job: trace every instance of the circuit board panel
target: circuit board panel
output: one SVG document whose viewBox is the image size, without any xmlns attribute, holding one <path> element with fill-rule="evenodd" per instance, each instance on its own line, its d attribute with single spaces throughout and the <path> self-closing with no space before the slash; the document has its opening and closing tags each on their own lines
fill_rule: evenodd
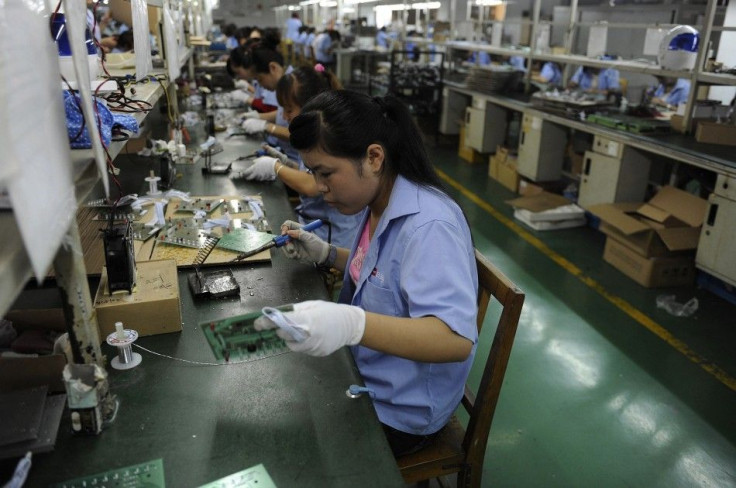
<svg viewBox="0 0 736 488">
<path fill-rule="evenodd" d="M 284 353 L 289 351 L 283 340 L 276 334 L 276 329 L 259 331 L 254 328 L 254 320 L 261 316 L 261 312 L 255 312 L 250 314 L 242 315 L 216 321 L 211 321 L 199 324 L 218 362 L 222 363 L 260 359 Z M 292 306 L 278 307 L 283 311 L 292 311 Z"/>
<path fill-rule="evenodd" d="M 91 475 L 70 480 L 52 485 L 51 488 L 72 488 L 95 487 L 104 487 L 113 488 L 117 487 L 126 488 L 165 488 L 165 482 L 163 464 L 162 458 L 139 464 L 111 470 Z"/>
</svg>

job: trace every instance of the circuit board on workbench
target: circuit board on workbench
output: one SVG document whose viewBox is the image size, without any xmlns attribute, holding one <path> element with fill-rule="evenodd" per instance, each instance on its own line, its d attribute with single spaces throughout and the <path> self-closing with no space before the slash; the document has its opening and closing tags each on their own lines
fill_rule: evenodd
<svg viewBox="0 0 736 488">
<path fill-rule="evenodd" d="M 162 458 L 139 464 L 111 470 L 100 473 L 82 477 L 51 485 L 51 488 L 71 488 L 94 487 L 114 487 L 137 488 L 165 488 L 165 482 Z"/>
<path fill-rule="evenodd" d="M 216 321 L 211 321 L 199 324 L 218 362 L 227 362 L 246 361 L 264 358 L 284 353 L 289 351 L 284 342 L 276 333 L 276 329 L 259 331 L 254 328 L 254 321 L 261 316 L 261 311 Z M 292 311 L 292 306 L 278 307 L 282 311 Z"/>
</svg>

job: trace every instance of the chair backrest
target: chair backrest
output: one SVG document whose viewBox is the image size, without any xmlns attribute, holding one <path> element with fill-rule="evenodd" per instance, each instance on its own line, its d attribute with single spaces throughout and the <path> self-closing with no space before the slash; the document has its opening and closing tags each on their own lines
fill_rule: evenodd
<svg viewBox="0 0 736 488">
<path fill-rule="evenodd" d="M 525 296 L 523 292 L 477 250 L 475 250 L 479 284 L 477 327 L 479 334 L 492 296 L 501 303 L 502 309 L 489 354 L 484 367 L 477 395 L 466 385 L 462 404 L 469 413 L 469 421 L 462 444 L 466 454 L 466 463 L 471 466 L 482 466 L 485 450 L 491 426 L 516 332 Z"/>
</svg>

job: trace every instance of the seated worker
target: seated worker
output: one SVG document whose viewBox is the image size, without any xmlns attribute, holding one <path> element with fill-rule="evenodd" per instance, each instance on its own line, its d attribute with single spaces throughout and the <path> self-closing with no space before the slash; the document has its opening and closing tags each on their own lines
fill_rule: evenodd
<svg viewBox="0 0 736 488">
<path fill-rule="evenodd" d="M 511 56 L 508 60 L 508 64 L 509 64 L 518 70 L 525 72 L 526 72 L 527 68 L 526 67 L 526 61 L 524 57 L 522 56 Z"/>
<path fill-rule="evenodd" d="M 532 75 L 532 79 L 537 82 L 544 83 L 550 86 L 556 86 L 558 87 L 562 85 L 562 73 L 559 66 L 553 62 L 545 62 L 542 66 L 539 72 Z"/>
<path fill-rule="evenodd" d="M 376 47 L 384 48 L 385 49 L 389 49 L 391 42 L 390 38 L 388 34 L 385 26 L 379 29 L 376 34 L 375 43 L 376 41 Z"/>
<path fill-rule="evenodd" d="M 250 180 L 269 181 L 278 179 L 299 194 L 300 203 L 296 208 L 300 224 L 305 224 L 319 218 L 328 224 L 313 231 L 322 239 L 340 247 L 349 247 L 353 242 L 359 222 L 358 215 L 343 215 L 325 202 L 317 186 L 316 180 L 307 170 L 300 157 L 296 157 L 300 167 L 295 168 L 285 165 L 277 159 L 267 156 L 262 156 L 243 172 L 242 176 Z M 314 67 L 300 67 L 281 77 L 277 84 L 276 91 L 279 103 L 283 108 L 283 117 L 289 123 L 301 112 L 301 108 L 311 99 L 320 93 L 343 88 L 336 76 L 319 64 Z"/>
<path fill-rule="evenodd" d="M 290 124 L 291 144 L 299 151 L 325 200 L 343 214 L 360 215 L 360 223 L 351 250 L 328 244 L 310 232 L 301 231 L 298 223 L 287 221 L 282 226 L 282 234 L 288 234 L 293 240 L 281 249 L 291 258 L 344 270 L 343 284 L 338 303 L 317 300 L 293 304 L 294 310 L 283 314 L 306 332 L 306 339 L 298 343 L 282 329 L 277 331 L 291 350 L 315 356 L 327 356 L 344 346 L 352 346 L 352 354 L 395 457 L 421 450 L 447 424 L 460 402 L 475 353 L 478 281 L 473 243 L 467 219 L 458 203 L 448 194 L 429 159 L 419 131 L 407 107 L 394 96 L 374 97 L 353 91 L 341 90 L 322 93 L 308 102 Z M 268 318 L 259 317 L 254 326 L 262 330 L 276 327 Z"/>
<path fill-rule="evenodd" d="M 336 62 L 336 56 L 334 52 L 339 47 L 341 37 L 338 31 L 333 29 L 329 29 L 316 36 L 312 46 L 314 51 L 314 58 L 316 62 L 321 64 L 328 69 L 334 70 Z"/>
<path fill-rule="evenodd" d="M 655 88 L 650 91 L 651 99 L 651 104 L 656 105 L 675 108 L 682 103 L 686 103 L 689 93 L 691 85 L 689 80 L 681 78 L 675 78 L 660 76 L 656 76 L 659 83 Z"/>
<path fill-rule="evenodd" d="M 241 46 L 231 51 L 227 61 L 226 68 L 228 72 L 233 78 L 249 82 L 254 87 L 254 94 L 247 93 L 239 99 L 243 103 L 251 106 L 252 109 L 260 113 L 268 113 L 275 112 L 278 108 L 275 98 L 275 93 L 269 90 L 264 89 L 252 76 L 249 69 L 246 65 L 249 61 L 250 49 L 253 42 L 259 42 L 256 40 Z"/>
<path fill-rule="evenodd" d="M 578 88 L 584 91 L 604 93 L 620 91 L 621 89 L 619 81 L 619 71 L 612 68 L 603 69 L 585 66 L 580 66 L 573 75 L 570 80 L 568 87 L 572 89 Z"/>
<path fill-rule="evenodd" d="M 471 53 L 468 59 L 469 63 L 477 64 L 481 66 L 487 66 L 491 64 L 492 60 L 491 56 L 488 52 L 482 51 L 476 51 Z"/>
</svg>

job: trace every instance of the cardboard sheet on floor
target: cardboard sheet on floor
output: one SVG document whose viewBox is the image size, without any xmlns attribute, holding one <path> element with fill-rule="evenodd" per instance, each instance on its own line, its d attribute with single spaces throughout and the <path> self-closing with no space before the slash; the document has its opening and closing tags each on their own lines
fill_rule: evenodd
<svg viewBox="0 0 736 488">
<path fill-rule="evenodd" d="M 571 201 L 564 197 L 550 192 L 543 191 L 533 195 L 525 196 L 506 201 L 507 203 L 515 208 L 520 209 L 528 210 L 531 212 L 540 212 L 571 204 Z"/>
</svg>

